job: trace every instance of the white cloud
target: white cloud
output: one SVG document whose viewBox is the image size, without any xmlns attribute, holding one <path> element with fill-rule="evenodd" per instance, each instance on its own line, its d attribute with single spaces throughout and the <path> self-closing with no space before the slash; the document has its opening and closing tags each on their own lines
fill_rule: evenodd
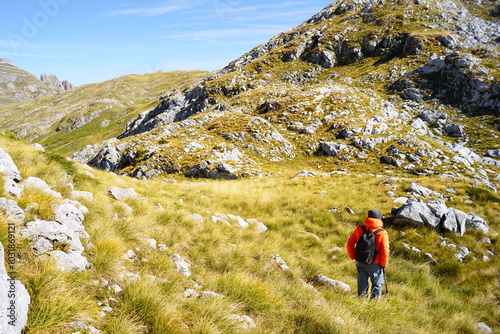
<svg viewBox="0 0 500 334">
<path fill-rule="evenodd" d="M 161 38 L 166 39 L 180 39 L 203 40 L 216 40 L 230 38 L 238 38 L 249 37 L 256 38 L 254 37 L 264 36 L 268 37 L 280 32 L 280 31 L 284 29 L 264 27 L 266 28 L 233 29 L 225 29 L 203 30 L 197 30 L 181 32 L 172 33 Z"/>
<path fill-rule="evenodd" d="M 147 67 L 145 72 L 162 71 L 190 70 L 216 70 L 221 69 L 226 66 L 230 62 L 223 60 L 207 61 L 185 60 L 173 60 L 166 63 L 157 65 L 153 67 Z"/>
<path fill-rule="evenodd" d="M 120 16 L 118 15 L 125 16 L 133 15 L 146 16 L 155 16 L 160 15 L 179 10 L 186 8 L 181 5 L 169 5 L 167 6 L 158 7 L 150 8 L 134 8 L 128 9 L 118 10 L 108 13 L 109 16 Z"/>
<path fill-rule="evenodd" d="M 10 39 L 6 39 L 0 38 L 0 47 L 2 48 L 23 49 L 32 49 L 45 47 L 45 45 L 31 43 L 24 40 Z"/>
<path fill-rule="evenodd" d="M 55 58 L 76 59 L 81 58 L 83 57 L 77 56 L 56 55 L 32 54 L 30 53 L 6 52 L 0 51 L 0 56 L 14 56 L 21 57 L 42 58 Z"/>
</svg>

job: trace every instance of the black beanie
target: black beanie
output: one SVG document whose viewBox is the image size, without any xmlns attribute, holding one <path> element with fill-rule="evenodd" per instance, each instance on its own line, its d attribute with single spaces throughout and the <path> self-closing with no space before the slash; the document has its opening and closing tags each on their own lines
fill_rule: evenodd
<svg viewBox="0 0 500 334">
<path fill-rule="evenodd" d="M 382 219 L 382 215 L 381 211 L 376 209 L 371 209 L 373 210 L 369 210 L 368 215 L 369 219 L 370 218 Z"/>
</svg>

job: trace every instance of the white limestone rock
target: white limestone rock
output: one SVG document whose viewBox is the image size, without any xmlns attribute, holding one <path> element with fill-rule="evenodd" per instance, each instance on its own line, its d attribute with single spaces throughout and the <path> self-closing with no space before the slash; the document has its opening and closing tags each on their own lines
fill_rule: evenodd
<svg viewBox="0 0 500 334">
<path fill-rule="evenodd" d="M 291 269 L 289 267 L 286 263 L 280 256 L 279 254 L 273 254 L 269 256 L 273 259 L 283 271 L 287 271 Z"/>
<path fill-rule="evenodd" d="M 192 214 L 191 213 L 190 218 L 193 220 L 198 223 L 203 223 L 204 221 L 202 216 L 198 214 Z"/>
<path fill-rule="evenodd" d="M 230 317 L 234 322 L 238 324 L 239 327 L 243 330 L 248 330 L 256 327 L 256 325 L 253 319 L 248 316 L 244 315 L 231 314 Z"/>
<path fill-rule="evenodd" d="M 138 195 L 133 188 L 124 189 L 119 187 L 113 186 L 109 188 L 108 187 L 108 192 L 112 198 L 113 198 L 119 201 L 122 201 L 128 198 L 130 198 L 134 199 L 138 197 Z"/>
<path fill-rule="evenodd" d="M 5 268 L 4 261 L 4 251 L 3 246 L 0 242 L 0 326 L 0 330 L 2 334 L 21 334 L 27 322 L 28 310 L 30 302 L 30 297 L 26 289 L 20 281 L 10 279 Z"/>
<path fill-rule="evenodd" d="M 351 289 L 349 285 L 343 282 L 331 279 L 326 276 L 322 275 L 317 275 L 315 276 L 314 276 L 313 280 L 318 283 L 325 286 L 330 287 L 330 286 L 340 290 L 344 292 L 349 293 L 351 292 Z"/>
<path fill-rule="evenodd" d="M 64 226 L 66 226 L 80 237 L 87 241 L 89 240 L 89 236 L 85 229 L 83 225 L 84 217 L 80 210 L 72 204 L 58 204 L 53 206 L 54 220 Z"/>
<path fill-rule="evenodd" d="M 0 212 L 1 212 L 5 215 L 8 220 L 8 221 L 17 222 L 23 222 L 25 217 L 24 211 L 20 208 L 14 200 L 10 200 L 5 198 L 0 198 Z"/>
<path fill-rule="evenodd" d="M 91 266 L 90 265 L 87 259 L 78 252 L 72 252 L 66 253 L 60 250 L 57 250 L 46 253 L 51 256 L 56 262 L 61 270 L 66 271 L 84 271 Z"/>
<path fill-rule="evenodd" d="M 35 143 L 31 145 L 35 148 L 35 150 L 43 152 L 45 151 L 43 147 L 43 146 L 38 143 Z"/>
<path fill-rule="evenodd" d="M 44 181 L 38 178 L 34 177 L 28 177 L 24 182 L 24 187 L 26 188 L 30 188 L 35 189 L 50 195 L 51 196 L 55 198 L 61 199 L 62 195 L 61 194 L 57 192 L 52 190 L 50 186 Z"/>
<path fill-rule="evenodd" d="M 14 180 L 6 178 L 4 184 L 4 188 L 5 192 L 15 197 L 20 197 L 22 194 L 24 189 L 23 185 L 21 185 L 17 184 Z"/>
<path fill-rule="evenodd" d="M 249 226 L 249 224 L 242 218 L 241 217 L 229 214 L 226 216 L 231 220 L 233 221 L 238 225 L 243 228 L 248 228 Z"/>
<path fill-rule="evenodd" d="M 144 238 L 144 241 L 152 248 L 156 249 L 157 247 L 157 243 L 156 239 L 152 238 Z"/>
<path fill-rule="evenodd" d="M 83 252 L 84 249 L 81 243 L 79 238 L 74 231 L 72 231 L 69 227 L 61 225 L 58 222 L 52 221 L 35 220 L 26 224 L 26 228 L 20 231 L 21 237 L 29 238 L 33 240 L 37 240 L 42 237 L 54 242 L 64 243 L 68 243 L 70 247 L 70 250 Z"/>
<path fill-rule="evenodd" d="M 20 173 L 12 159 L 8 153 L 0 147 L 0 173 L 3 173 L 7 179 L 9 179 L 13 180 L 17 183 L 21 182 L 22 178 Z"/>
<path fill-rule="evenodd" d="M 176 254 L 175 254 L 171 257 L 173 261 L 177 268 L 176 271 L 185 276 L 188 277 L 191 275 L 190 269 L 191 265 L 183 259 L 180 255 Z"/>
<path fill-rule="evenodd" d="M 250 224 L 256 224 L 257 226 L 257 230 L 259 234 L 261 234 L 267 231 L 268 229 L 267 225 L 266 227 L 262 222 L 256 221 L 258 220 L 251 218 L 253 219 L 246 219 L 246 222 Z"/>
<path fill-rule="evenodd" d="M 44 238 L 40 238 L 30 246 L 35 256 L 39 256 L 47 253 L 53 250 L 53 244 L 49 240 Z"/>
<path fill-rule="evenodd" d="M 92 202 L 94 197 L 92 193 L 87 191 L 82 191 L 74 190 L 72 191 L 71 192 L 70 197 L 75 200 L 79 200 L 83 199 L 83 200 L 88 202 Z"/>
</svg>

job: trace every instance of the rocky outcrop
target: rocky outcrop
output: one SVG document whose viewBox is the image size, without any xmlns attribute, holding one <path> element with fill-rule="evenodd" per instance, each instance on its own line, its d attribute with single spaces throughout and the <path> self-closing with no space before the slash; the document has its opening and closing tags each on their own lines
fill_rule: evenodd
<svg viewBox="0 0 500 334">
<path fill-rule="evenodd" d="M 122 158 L 118 151 L 115 147 L 104 148 L 100 149 L 98 153 L 88 161 L 88 165 L 102 170 L 115 172 L 122 164 Z"/>
<path fill-rule="evenodd" d="M 22 179 L 21 175 L 9 154 L 0 147 L 0 174 L 3 174 L 4 184 L 4 188 L 5 192 L 15 197 L 20 197 L 23 191 L 23 186 L 18 184 Z"/>
<path fill-rule="evenodd" d="M 20 235 L 24 238 L 26 238 L 33 242 L 31 247 L 34 254 L 38 256 L 49 256 L 53 258 L 61 270 L 68 271 L 76 270 L 83 271 L 87 269 L 90 265 L 86 258 L 82 254 L 85 250 L 80 238 L 88 240 L 88 235 L 79 221 L 71 218 L 61 220 L 63 223 L 52 221 L 35 220 L 26 224 L 26 228 L 21 230 Z"/>
<path fill-rule="evenodd" d="M 17 222 L 20 223 L 24 221 L 25 215 L 24 211 L 19 207 L 16 201 L 4 198 L 0 198 L 0 212 L 1 212 L 11 221 Z"/>
<path fill-rule="evenodd" d="M 40 80 L 45 83 L 52 88 L 58 91 L 62 91 L 66 89 L 65 88 L 61 82 L 59 80 L 54 74 L 50 74 L 48 77 L 45 73 L 42 73 L 40 77 Z M 66 85 L 68 88 L 70 84 L 68 83 Z"/>
<path fill-rule="evenodd" d="M 205 110 L 210 106 L 217 102 L 210 96 L 205 86 L 197 86 L 183 94 L 176 94 L 163 100 L 163 102 L 154 109 L 141 113 L 137 118 L 129 122 L 125 131 L 118 139 L 122 138 L 149 131 L 162 125 L 182 121 L 195 114 Z"/>
<path fill-rule="evenodd" d="M 425 99 L 437 98 L 444 102 L 455 106 L 467 112 L 480 113 L 490 113 L 499 115 L 500 107 L 500 83 L 488 79 L 487 70 L 478 66 L 479 60 L 471 55 L 463 56 L 456 52 L 434 59 L 416 69 L 407 73 L 389 87 L 398 93 L 402 98 L 419 102 Z M 461 130 L 454 128 L 449 128 L 452 136 L 461 136 Z M 432 94 L 427 94 L 428 90 Z"/>
<path fill-rule="evenodd" d="M 185 176 L 190 177 L 198 178 L 221 179 L 236 179 L 239 177 L 234 174 L 237 170 L 229 165 L 221 163 L 214 165 L 208 160 L 192 167 L 187 171 L 185 172 Z"/>
<path fill-rule="evenodd" d="M 4 249 L 2 244 L 0 242 L 0 327 L 1 334 L 21 334 L 27 322 L 29 305 L 31 300 L 29 295 L 24 285 L 13 277 L 9 277 L 4 262 Z M 8 259 L 14 261 L 15 261 L 15 255 L 8 253 Z M 13 264 L 9 264 L 8 266 L 13 266 Z M 9 272 L 14 270 L 10 268 Z"/>
<path fill-rule="evenodd" d="M 398 208 L 393 209 L 394 218 L 392 223 L 397 224 L 407 224 L 420 227 L 426 226 L 439 231 L 450 231 L 462 237 L 466 231 L 470 229 L 480 230 L 487 235 L 489 230 L 487 222 L 482 218 L 473 213 L 467 214 L 456 209 L 447 207 L 443 201 L 430 201 L 426 203 L 420 200 L 413 199 L 409 199 L 406 204 Z"/>
</svg>

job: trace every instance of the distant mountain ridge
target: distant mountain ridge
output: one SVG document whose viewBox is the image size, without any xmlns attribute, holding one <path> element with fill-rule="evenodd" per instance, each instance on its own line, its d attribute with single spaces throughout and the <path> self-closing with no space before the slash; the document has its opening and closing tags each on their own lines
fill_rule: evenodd
<svg viewBox="0 0 500 334">
<path fill-rule="evenodd" d="M 11 60 L 7 59 L 0 59 L 0 106 L 6 105 L 22 101 L 36 97 L 53 94 L 73 88 L 73 85 L 67 81 L 60 82 L 56 76 L 52 74 L 48 76 L 43 73 L 39 79 L 32 74 L 15 66 Z"/>
<path fill-rule="evenodd" d="M 186 72 L 178 71 L 176 72 L 159 72 L 142 75 L 128 75 L 99 83 L 86 85 L 54 94 L 50 94 L 0 107 L 0 129 L 10 132 L 19 138 L 30 141 L 36 140 L 49 149 L 54 149 L 59 153 L 67 153 L 73 146 L 73 152 L 95 142 L 92 142 L 93 135 L 98 133 L 98 140 L 103 140 L 110 136 L 117 136 L 122 133 L 127 122 L 145 108 L 149 108 L 158 103 L 158 98 L 174 91 L 177 92 L 185 88 L 189 88 L 198 83 L 209 73 L 202 71 L 196 71 Z M 42 83 L 53 91 L 70 83 L 61 82 L 54 76 L 42 75 Z"/>
</svg>

